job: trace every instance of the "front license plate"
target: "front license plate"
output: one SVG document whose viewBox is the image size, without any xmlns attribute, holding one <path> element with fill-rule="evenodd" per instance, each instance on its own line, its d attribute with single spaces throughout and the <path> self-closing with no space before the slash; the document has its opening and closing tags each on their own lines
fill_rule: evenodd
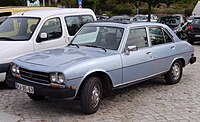
<svg viewBox="0 0 200 122">
<path fill-rule="evenodd" d="M 200 35 L 195 35 L 195 37 L 200 37 Z"/>
<path fill-rule="evenodd" d="M 34 87 L 21 84 L 16 82 L 15 85 L 16 88 L 25 92 L 34 94 Z"/>
</svg>

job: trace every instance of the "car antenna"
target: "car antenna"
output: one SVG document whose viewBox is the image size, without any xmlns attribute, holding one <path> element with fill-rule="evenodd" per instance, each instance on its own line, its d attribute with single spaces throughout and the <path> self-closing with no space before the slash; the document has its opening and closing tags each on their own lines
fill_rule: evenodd
<svg viewBox="0 0 200 122">
<path fill-rule="evenodd" d="M 26 10 L 21 14 L 23 16 L 26 11 L 28 11 L 29 7 L 29 5 Z"/>
</svg>

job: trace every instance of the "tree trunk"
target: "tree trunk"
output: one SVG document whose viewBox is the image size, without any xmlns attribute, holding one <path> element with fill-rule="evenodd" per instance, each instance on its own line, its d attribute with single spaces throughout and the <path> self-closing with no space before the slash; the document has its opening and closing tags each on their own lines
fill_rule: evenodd
<svg viewBox="0 0 200 122">
<path fill-rule="evenodd" d="M 49 6 L 51 6 L 51 0 L 47 1 L 49 2 Z"/>
<path fill-rule="evenodd" d="M 150 0 L 148 2 L 148 22 L 152 21 L 151 20 L 151 10 L 152 4 Z"/>
</svg>

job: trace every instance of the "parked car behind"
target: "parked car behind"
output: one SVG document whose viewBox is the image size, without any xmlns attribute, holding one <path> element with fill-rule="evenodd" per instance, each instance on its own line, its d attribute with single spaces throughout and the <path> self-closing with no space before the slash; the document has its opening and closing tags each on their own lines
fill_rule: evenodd
<svg viewBox="0 0 200 122">
<path fill-rule="evenodd" d="M 104 20 L 108 20 L 109 18 L 109 16 L 103 15 L 96 15 L 96 17 L 97 21 Z"/>
<path fill-rule="evenodd" d="M 182 27 L 186 22 L 186 20 L 184 16 L 180 15 L 175 15 L 171 16 L 167 16 L 161 17 L 159 21 L 157 22 L 164 24 L 165 24 L 171 28 L 176 34 L 180 39 L 183 39 L 184 35 L 182 28 Z"/>
<path fill-rule="evenodd" d="M 60 9 L 58 8 L 54 10 L 42 10 L 28 11 L 21 13 L 16 14 L 11 16 L 3 22 L 0 26 L 0 64 L 0 81 L 4 81 L 6 77 L 6 72 L 8 72 L 10 62 L 14 59 L 23 55 L 43 50 L 50 49 L 57 47 L 62 47 L 68 44 L 71 39 L 83 24 L 96 20 L 95 14 L 92 10 L 88 9 Z"/>
<path fill-rule="evenodd" d="M 191 24 L 188 26 L 187 40 L 190 44 L 194 44 L 194 42 L 199 41 L 200 41 L 200 17 L 195 17 Z"/>
<path fill-rule="evenodd" d="M 138 22 L 148 22 L 148 15 L 147 15 L 137 14 L 139 15 L 136 15 L 131 19 Z M 151 17 L 150 22 L 157 22 L 158 21 L 158 17 L 156 15 L 152 15 L 151 13 Z"/>
<path fill-rule="evenodd" d="M 121 15 L 119 16 L 113 16 L 110 18 L 109 19 L 109 20 L 120 21 L 131 21 L 131 17 L 127 15 Z"/>
<path fill-rule="evenodd" d="M 177 83 L 181 80 L 183 68 L 190 63 L 194 63 L 196 59 L 194 56 L 194 47 L 185 41 L 181 41 L 168 26 L 157 23 L 134 23 L 130 24 L 121 22 L 93 22 L 83 26 L 67 47 L 44 51 L 23 56 L 12 61 L 11 67 L 12 75 L 16 78 L 8 80 L 8 84 L 21 90 L 25 91 L 32 100 L 43 100 L 46 96 L 50 97 L 59 98 L 79 99 L 83 110 L 87 114 L 91 114 L 97 111 L 101 102 L 103 93 L 106 94 L 110 90 L 128 86 L 154 77 L 160 75 L 164 76 L 166 83 L 171 84 Z"/>
<path fill-rule="evenodd" d="M 0 24 L 6 19 L 10 16 L 17 13 L 22 12 L 34 10 L 42 10 L 49 9 L 47 10 L 54 9 L 58 9 L 55 7 L 21 7 L 13 6 L 15 7 L 11 6 L 13 7 L 0 7 Z"/>
</svg>

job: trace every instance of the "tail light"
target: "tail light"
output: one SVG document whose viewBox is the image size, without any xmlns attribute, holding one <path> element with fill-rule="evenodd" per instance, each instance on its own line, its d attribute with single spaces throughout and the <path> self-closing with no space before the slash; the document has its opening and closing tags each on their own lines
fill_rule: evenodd
<svg viewBox="0 0 200 122">
<path fill-rule="evenodd" d="M 193 30 L 193 26 L 190 25 L 188 28 L 190 31 Z"/>
</svg>

